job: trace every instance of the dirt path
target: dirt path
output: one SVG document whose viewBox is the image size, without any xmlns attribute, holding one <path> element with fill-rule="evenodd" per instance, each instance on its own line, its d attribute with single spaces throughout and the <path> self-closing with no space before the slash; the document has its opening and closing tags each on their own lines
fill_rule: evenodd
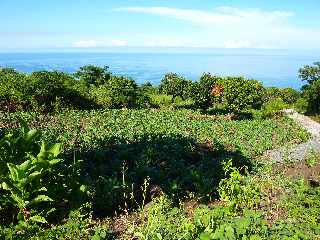
<svg viewBox="0 0 320 240">
<path fill-rule="evenodd" d="M 296 161 L 302 161 L 308 158 L 312 154 L 320 154 L 320 124 L 308 117 L 298 113 L 291 109 L 283 111 L 287 116 L 293 119 L 299 124 L 303 127 L 311 134 L 311 138 L 308 142 L 292 146 L 274 150 L 268 151 L 265 155 L 266 157 L 271 159 L 277 162 Z"/>
</svg>

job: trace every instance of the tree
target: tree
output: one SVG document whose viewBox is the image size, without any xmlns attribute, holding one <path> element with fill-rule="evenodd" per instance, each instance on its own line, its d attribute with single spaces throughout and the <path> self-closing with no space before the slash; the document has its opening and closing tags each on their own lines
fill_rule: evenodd
<svg viewBox="0 0 320 240">
<path fill-rule="evenodd" d="M 52 111 L 54 107 L 56 107 L 57 101 L 61 101 L 61 103 L 66 107 L 71 104 L 72 105 L 73 99 L 79 95 L 76 91 L 71 88 L 76 84 L 76 83 L 74 78 L 68 74 L 62 72 L 54 71 L 41 71 L 37 72 L 33 72 L 29 77 L 30 85 L 27 92 L 28 96 L 31 96 L 32 100 L 33 107 L 41 108 L 37 110 L 48 112 Z"/>
<path fill-rule="evenodd" d="M 195 103 L 196 106 L 203 109 L 206 109 L 213 105 L 213 101 L 215 96 L 212 94 L 213 90 L 220 78 L 209 73 L 204 73 L 201 77 L 199 82 L 195 82 L 192 87 L 190 93 L 191 97 Z"/>
<path fill-rule="evenodd" d="M 187 80 L 183 77 L 178 75 L 178 74 L 173 73 L 169 73 L 165 75 L 161 82 L 160 87 L 160 91 L 168 95 L 172 95 L 172 101 L 173 103 L 176 97 L 180 97 L 184 100 L 187 94 L 187 92 L 188 88 L 191 83 L 191 81 Z"/>
<path fill-rule="evenodd" d="M 26 75 L 18 72 L 12 68 L 0 68 L 0 110 L 13 111 L 20 110 L 24 108 L 26 104 L 26 101 L 28 97 L 26 93 L 28 83 Z"/>
<path fill-rule="evenodd" d="M 255 80 L 249 80 L 242 77 L 227 77 L 222 79 L 218 82 L 218 86 L 222 89 L 220 94 L 216 98 L 217 102 L 224 104 L 225 108 L 231 112 L 235 113 L 247 108 L 256 108 L 261 107 L 262 103 L 262 99 L 264 91 L 264 89 L 261 83 Z"/>
<path fill-rule="evenodd" d="M 299 72 L 299 76 L 303 81 L 307 81 L 310 84 L 315 81 L 320 80 L 320 62 L 316 62 L 315 61 L 314 66 L 311 66 L 307 65 L 300 69 Z"/>
<path fill-rule="evenodd" d="M 0 66 L 0 75 L 5 75 L 9 74 L 13 75 L 17 75 L 20 73 L 13 68 L 3 67 Z"/>
<path fill-rule="evenodd" d="M 80 69 L 75 73 L 75 77 L 88 83 L 89 84 L 93 84 L 97 86 L 102 85 L 106 83 L 111 79 L 111 72 L 108 71 L 109 67 L 108 66 L 100 67 L 92 65 L 85 65 L 87 66 L 80 67 Z"/>
<path fill-rule="evenodd" d="M 138 86 L 134 80 L 126 77 L 120 76 L 113 76 L 108 82 L 107 84 L 103 85 L 104 86 L 105 86 L 107 91 L 107 95 L 110 99 L 111 103 L 111 107 L 117 108 L 126 107 L 134 107 L 136 103 Z"/>
<path fill-rule="evenodd" d="M 320 112 L 320 62 L 316 62 L 315 61 L 314 66 L 308 66 L 310 65 L 305 66 L 299 70 L 299 76 L 303 81 L 307 81 L 308 83 L 309 84 L 303 86 L 302 88 L 303 96 L 308 102 L 308 110 L 309 112 L 318 113 Z"/>
<path fill-rule="evenodd" d="M 308 102 L 308 111 L 312 113 L 319 113 L 320 111 L 320 78 L 319 80 L 313 81 L 311 84 L 303 86 L 303 94 L 304 98 L 306 98 Z"/>
</svg>

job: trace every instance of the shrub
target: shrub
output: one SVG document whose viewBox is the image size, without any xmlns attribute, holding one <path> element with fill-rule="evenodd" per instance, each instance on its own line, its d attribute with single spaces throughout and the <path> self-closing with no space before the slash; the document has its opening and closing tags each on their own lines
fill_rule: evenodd
<svg viewBox="0 0 320 240">
<path fill-rule="evenodd" d="M 38 72 L 33 72 L 29 77 L 30 85 L 27 93 L 31 98 L 31 103 L 33 108 L 38 111 L 49 112 L 63 108 L 67 108 L 86 109 L 90 108 L 95 107 L 94 103 L 88 99 L 87 92 L 87 88 L 83 84 L 83 83 L 76 80 L 71 76 L 67 74 L 62 72 L 52 71 L 42 71 Z"/>
<path fill-rule="evenodd" d="M 315 80 L 317 81 L 314 81 L 309 85 L 304 86 L 303 89 L 303 96 L 307 99 L 308 103 L 308 111 L 310 112 L 319 113 L 320 111 L 320 80 Z"/>
<path fill-rule="evenodd" d="M 191 96 L 197 107 L 204 109 L 206 109 L 213 105 L 214 96 L 212 95 L 212 91 L 215 85 L 216 85 L 220 78 L 209 73 L 204 73 L 201 77 L 199 82 L 194 83 L 191 88 L 190 93 Z"/>
<path fill-rule="evenodd" d="M 251 108 L 258 108 L 262 106 L 263 87 L 261 83 L 255 80 L 250 80 L 240 77 L 228 77 L 219 80 L 217 87 L 221 86 L 220 87 L 221 91 L 217 96 L 216 102 L 222 103 L 224 107 L 228 110 L 232 112 L 238 112 L 244 109 Z"/>
<path fill-rule="evenodd" d="M 293 106 L 296 111 L 303 114 L 304 112 L 305 114 L 308 110 L 309 104 L 307 99 L 303 98 L 299 98 L 294 104 L 294 106 Z"/>
<path fill-rule="evenodd" d="M 27 96 L 25 92 L 27 83 L 26 79 L 26 75 L 17 72 L 13 69 L 7 68 L 0 68 L 0 110 L 5 110 L 11 112 L 23 109 L 26 104 Z"/>
<path fill-rule="evenodd" d="M 281 97 L 285 103 L 290 104 L 294 104 L 300 97 L 300 93 L 294 89 L 292 88 L 285 88 L 280 90 Z"/>
<path fill-rule="evenodd" d="M 269 87 L 265 89 L 263 97 L 263 102 L 265 103 L 273 99 L 278 98 L 282 98 L 281 92 L 280 88 L 274 87 Z"/>
<path fill-rule="evenodd" d="M 105 86 L 106 90 L 107 90 L 107 94 L 111 101 L 111 107 L 114 108 L 128 107 L 128 108 L 137 106 L 136 105 L 137 98 L 138 93 L 137 91 L 138 87 L 135 81 L 129 78 L 121 76 L 113 76 L 107 83 Z"/>
<path fill-rule="evenodd" d="M 254 183 L 252 177 L 242 175 L 238 169 L 232 166 L 232 161 L 225 162 L 224 169 L 225 173 L 227 176 L 227 178 L 221 180 L 219 184 L 219 193 L 221 200 L 227 203 L 228 206 L 231 211 L 232 212 L 240 210 L 244 208 L 251 208 L 257 204 L 258 204 L 261 198 L 260 194 L 261 195 L 259 187 Z"/>
<path fill-rule="evenodd" d="M 263 117 L 272 117 L 280 113 L 281 110 L 288 108 L 288 105 L 280 98 L 277 98 L 273 99 L 263 105 Z"/>
<path fill-rule="evenodd" d="M 175 73 L 169 73 L 165 75 L 160 84 L 160 91 L 168 95 L 172 95 L 172 103 L 173 103 L 176 97 L 180 97 L 184 100 L 188 95 L 189 86 L 191 83 L 191 81 L 189 81 Z"/>
<path fill-rule="evenodd" d="M 150 208 L 146 210 L 146 222 L 136 229 L 134 231 L 135 236 L 142 240 L 157 240 L 190 239 L 195 239 L 194 233 L 195 228 L 191 221 L 185 216 L 183 210 L 179 208 L 172 208 L 172 202 L 165 197 L 161 197 L 156 199 L 155 199 Z"/>
<path fill-rule="evenodd" d="M 154 86 L 149 82 L 147 82 L 143 84 L 138 88 L 145 94 L 154 95 L 159 93 L 159 88 L 155 86 Z"/>
<path fill-rule="evenodd" d="M 283 89 L 275 87 L 271 87 L 266 89 L 265 90 L 263 98 L 263 102 L 265 103 L 272 100 L 277 98 L 281 98 L 285 103 L 290 104 L 294 104 L 300 97 L 300 93 L 294 89 L 292 88 L 285 88 Z"/>
<path fill-rule="evenodd" d="M 90 90 L 90 95 L 93 100 L 99 107 L 106 108 L 111 108 L 113 105 L 112 99 L 110 95 L 109 94 L 109 90 L 107 86 L 105 85 L 100 85 L 102 86 L 95 87 L 91 87 Z"/>
<path fill-rule="evenodd" d="M 108 66 L 102 67 L 100 67 L 92 65 L 85 65 L 87 66 L 80 67 L 80 69 L 74 74 L 76 78 L 85 82 L 88 84 L 92 84 L 97 86 L 102 85 L 108 82 L 111 78 L 112 74 L 108 71 L 109 67 Z"/>
</svg>

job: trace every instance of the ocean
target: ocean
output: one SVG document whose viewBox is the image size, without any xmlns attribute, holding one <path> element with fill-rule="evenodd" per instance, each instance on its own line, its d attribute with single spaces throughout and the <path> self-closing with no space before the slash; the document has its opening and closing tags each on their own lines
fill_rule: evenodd
<svg viewBox="0 0 320 240">
<path fill-rule="evenodd" d="M 102 66 L 107 65 L 114 74 L 125 75 L 134 79 L 140 84 L 148 81 L 154 84 L 159 84 L 164 74 L 170 72 L 178 73 L 189 79 L 196 80 L 200 77 L 203 72 L 208 72 L 224 76 L 242 76 L 259 80 L 266 86 L 287 87 L 298 89 L 302 86 L 302 82 L 298 77 L 298 70 L 305 65 L 320 60 L 319 54 L 299 52 L 300 53 L 288 52 L 264 51 L 260 52 L 232 51 L 212 51 L 209 53 L 85 53 L 81 52 L 57 53 L 0 53 L 0 66 L 5 67 L 12 67 L 20 71 L 29 73 L 33 71 L 42 70 L 54 70 L 65 71 L 71 73 L 75 72 L 79 67 L 88 64 L 92 64 Z"/>
</svg>

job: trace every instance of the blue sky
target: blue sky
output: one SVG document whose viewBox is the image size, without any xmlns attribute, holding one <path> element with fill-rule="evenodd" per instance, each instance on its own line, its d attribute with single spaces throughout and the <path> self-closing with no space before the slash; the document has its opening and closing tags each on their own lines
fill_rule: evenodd
<svg viewBox="0 0 320 240">
<path fill-rule="evenodd" d="M 166 48 L 170 47 L 199 48 L 250 48 L 273 49 L 320 49 L 320 0 L 232 0 L 228 1 L 218 0 L 147 0 L 48 0 L 0 0 L 0 50 L 5 51 L 46 49 L 56 49 L 90 50 L 108 48 L 130 48 L 137 47 L 150 48 L 159 47 Z"/>
</svg>

